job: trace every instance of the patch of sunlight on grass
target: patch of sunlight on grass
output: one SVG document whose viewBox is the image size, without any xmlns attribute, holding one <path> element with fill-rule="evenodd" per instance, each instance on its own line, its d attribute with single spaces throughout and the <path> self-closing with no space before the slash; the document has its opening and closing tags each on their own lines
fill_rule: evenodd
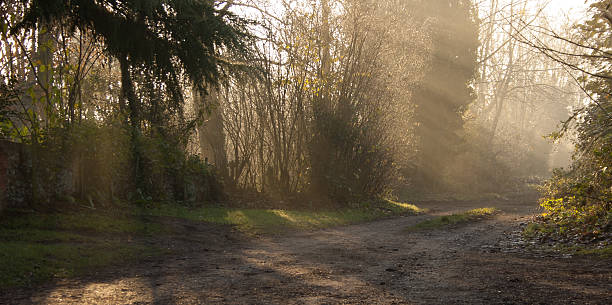
<svg viewBox="0 0 612 305">
<path fill-rule="evenodd" d="M 374 202 L 364 203 L 355 207 L 331 211 L 298 211 L 274 209 L 233 209 L 222 207 L 206 207 L 192 208 L 170 203 L 158 203 L 143 207 L 126 206 L 120 212 L 104 211 L 82 211 L 67 213 L 37 213 L 18 211 L 10 211 L 0 216 L 0 288 L 30 285 L 58 277 L 68 277 L 84 273 L 92 269 L 114 264 L 123 264 L 147 256 L 161 255 L 165 251 L 159 248 L 126 241 L 131 236 L 148 236 L 170 232 L 158 222 L 152 221 L 152 217 L 177 217 L 190 220 L 230 225 L 246 233 L 281 233 L 291 229 L 313 229 L 364 222 L 391 216 L 414 214 L 421 212 L 415 205 L 384 200 Z"/>
<path fill-rule="evenodd" d="M 398 202 L 390 200 L 386 200 L 390 207 L 392 207 L 395 211 L 402 212 L 410 211 L 414 213 L 420 213 L 425 211 L 413 204 Z"/>
<path fill-rule="evenodd" d="M 208 207 L 190 208 L 173 204 L 157 204 L 153 209 L 143 209 L 136 212 L 154 216 L 163 216 L 178 217 L 197 221 L 233 225 L 243 232 L 256 233 L 279 233 L 284 231 L 288 228 L 295 229 L 313 229 L 364 222 L 391 216 L 406 215 L 413 215 L 423 211 L 414 205 L 386 200 L 382 200 L 372 203 L 365 203 L 356 207 L 330 211 L 301 211 L 274 209 L 233 209 L 221 207 Z"/>
<path fill-rule="evenodd" d="M 411 231 L 431 229 L 436 229 L 468 222 L 479 220 L 496 213 L 500 211 L 495 208 L 479 208 L 477 209 L 473 209 L 462 213 L 458 213 L 454 214 L 441 216 L 431 219 L 423 221 L 413 226 L 406 228 L 406 230 Z"/>
<path fill-rule="evenodd" d="M 224 222 L 229 224 L 240 225 L 244 225 L 248 223 L 250 219 L 246 216 L 244 211 L 236 210 L 232 211 L 227 211 L 226 213 L 225 220 Z"/>
<path fill-rule="evenodd" d="M 273 213 L 283 218 L 292 223 L 298 223 L 298 221 L 294 216 L 290 215 L 287 211 L 281 210 L 273 210 Z"/>
</svg>

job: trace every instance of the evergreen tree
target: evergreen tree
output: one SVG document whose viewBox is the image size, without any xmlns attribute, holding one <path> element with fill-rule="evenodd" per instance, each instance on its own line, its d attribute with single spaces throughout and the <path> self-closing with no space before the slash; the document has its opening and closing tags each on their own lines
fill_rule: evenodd
<svg viewBox="0 0 612 305">
<path fill-rule="evenodd" d="M 226 9 L 219 9 L 209 0 L 106 0 L 102 1 L 86 0 L 65 1 L 61 0 L 30 0 L 22 22 L 14 30 L 26 28 L 34 28 L 41 23 L 61 23 L 72 26 L 72 30 L 90 31 L 95 37 L 103 40 L 109 53 L 120 60 L 126 60 L 131 66 L 144 65 L 160 75 L 174 75 L 179 71 L 184 71 L 194 83 L 216 83 L 219 75 L 220 69 L 224 62 L 219 60 L 216 50 L 237 54 L 246 53 L 245 40 L 248 36 L 246 28 L 246 21 L 234 15 Z"/>
<path fill-rule="evenodd" d="M 141 138 L 144 115 L 161 113 L 160 107 L 175 108 L 183 102 L 182 88 L 179 75 L 184 74 L 202 93 L 206 89 L 204 84 L 216 85 L 221 74 L 231 65 L 220 55 L 238 57 L 248 54 L 247 43 L 249 36 L 246 28 L 247 22 L 228 11 L 228 6 L 217 8 L 212 0 L 75 0 L 71 1 L 57 0 L 24 0 L 23 4 L 26 8 L 23 18 L 12 31 L 19 31 L 25 29 L 40 29 L 60 25 L 75 32 L 90 33 L 94 39 L 100 39 L 104 44 L 108 53 L 117 59 L 120 65 L 122 90 L 120 108 L 130 126 L 133 175 L 136 187 L 141 190 L 147 190 L 144 176 L 146 164 Z M 140 73 L 148 74 L 162 83 L 173 102 L 154 106 L 155 112 L 146 111 L 142 101 L 137 97 L 133 74 L 137 69 Z M 148 118 L 149 124 L 157 118 Z"/>
<path fill-rule="evenodd" d="M 416 105 L 416 113 L 415 118 L 418 125 L 416 130 L 419 143 L 417 170 L 417 181 L 420 187 L 431 190 L 443 188 L 442 179 L 444 168 L 451 163 L 461 139 L 460 135 L 463 125 L 462 114 L 466 107 L 473 99 L 473 93 L 470 84 L 475 77 L 478 40 L 478 26 L 473 6 L 470 1 L 460 0 L 434 0 L 424 2 L 416 1 L 415 5 L 417 12 L 416 16 L 421 16 L 425 27 L 429 29 L 432 41 L 433 53 L 429 64 L 428 71 L 414 93 L 413 100 Z"/>
</svg>

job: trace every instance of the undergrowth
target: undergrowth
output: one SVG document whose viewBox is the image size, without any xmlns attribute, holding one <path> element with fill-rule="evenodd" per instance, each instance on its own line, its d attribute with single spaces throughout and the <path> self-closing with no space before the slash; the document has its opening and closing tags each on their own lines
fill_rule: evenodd
<svg viewBox="0 0 612 305">
<path fill-rule="evenodd" d="M 552 242 L 562 245 L 581 245 L 588 248 L 600 247 L 609 247 L 612 240 L 612 176 L 605 166 L 597 170 L 592 169 L 604 162 L 594 162 L 581 168 L 575 167 L 571 170 L 556 170 L 552 178 L 539 188 L 542 194 L 539 205 L 544 209 L 544 213 L 536 217 L 533 222 L 528 225 L 523 232 L 526 237 L 541 241 Z M 608 158 L 612 158 L 612 151 L 610 151 Z"/>
</svg>

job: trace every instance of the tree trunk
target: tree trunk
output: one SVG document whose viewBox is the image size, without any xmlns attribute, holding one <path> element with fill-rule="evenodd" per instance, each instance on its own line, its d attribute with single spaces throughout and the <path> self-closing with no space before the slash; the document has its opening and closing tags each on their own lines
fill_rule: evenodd
<svg viewBox="0 0 612 305">
<path fill-rule="evenodd" d="M 495 137 L 496 132 L 508 90 L 509 85 L 512 80 L 514 67 L 514 48 L 515 44 L 514 40 L 510 40 L 508 44 L 508 62 L 505 73 L 502 83 L 498 88 L 495 95 L 496 105 L 496 109 L 494 118 L 489 139 L 489 143 L 492 143 Z M 513 24 L 514 22 L 514 2 L 511 3 L 510 9 L 511 15 L 510 23 Z M 508 35 L 509 39 L 512 39 L 513 31 L 511 27 Z"/>
<path fill-rule="evenodd" d="M 227 156 L 225 148 L 225 137 L 224 126 L 221 105 L 218 96 L 217 88 L 208 88 L 208 93 L 201 92 L 195 85 L 193 89 L 194 105 L 196 112 L 203 112 L 203 122 L 197 126 L 198 135 L 199 139 L 201 156 L 210 164 L 215 166 L 222 178 L 227 178 L 229 174 L 227 168 Z"/>
<path fill-rule="evenodd" d="M 132 170 L 136 187 L 143 191 L 144 191 L 144 179 L 142 163 L 143 159 L 143 154 L 140 142 L 140 117 L 139 106 L 135 92 L 134 85 L 130 73 L 130 65 L 127 58 L 119 58 L 121 74 L 121 98 L 123 105 L 127 100 L 127 106 L 130 128 L 131 144 L 133 163 L 133 168 Z"/>
</svg>

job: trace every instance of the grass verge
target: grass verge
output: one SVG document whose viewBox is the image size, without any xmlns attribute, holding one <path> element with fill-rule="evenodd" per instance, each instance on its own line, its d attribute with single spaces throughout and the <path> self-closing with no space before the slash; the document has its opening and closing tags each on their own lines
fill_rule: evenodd
<svg viewBox="0 0 612 305">
<path fill-rule="evenodd" d="M 406 228 L 407 231 L 412 231 L 432 229 L 437 229 L 445 227 L 464 223 L 479 220 L 494 214 L 498 212 L 498 210 L 494 208 L 480 208 L 476 209 L 473 209 L 466 212 L 442 216 L 436 217 L 435 218 L 423 221 L 413 226 Z"/>
<path fill-rule="evenodd" d="M 148 236 L 164 231 L 160 225 L 139 218 L 126 215 L 87 211 L 46 214 L 12 210 L 5 213 L 0 219 L 0 288 L 32 285 L 58 277 L 68 277 L 82 274 L 92 269 L 114 264 L 129 262 L 147 256 L 157 255 L 163 251 L 155 247 L 141 245 L 131 241 L 132 236 Z"/>
<path fill-rule="evenodd" d="M 391 216 L 410 215 L 422 212 L 423 211 L 414 205 L 386 200 L 382 200 L 364 204 L 357 208 L 351 208 L 333 211 L 297 211 L 277 209 L 236 209 L 221 207 L 208 207 L 190 208 L 174 204 L 158 204 L 147 208 L 138 209 L 136 213 L 151 216 L 166 216 L 183 218 L 195 221 L 232 225 L 244 233 L 263 233 L 270 234 L 284 232 L 288 229 L 316 229 L 364 222 Z"/>
<path fill-rule="evenodd" d="M 9 210 L 0 216 L 0 289 L 22 286 L 29 286 L 55 278 L 63 278 L 83 274 L 100 267 L 117 264 L 125 264 L 146 256 L 154 256 L 162 254 L 166 250 L 136 242 L 141 237 L 152 237 L 162 234 L 173 234 L 172 230 L 165 228 L 155 217 L 176 217 L 193 221 L 232 225 L 244 233 L 280 233 L 292 229 L 314 229 L 369 221 L 390 216 L 406 215 L 420 213 L 420 209 L 413 205 L 384 200 L 360 205 L 358 208 L 353 208 L 333 211 L 295 211 L 275 209 L 235 209 L 209 206 L 193 208 L 171 203 L 151 203 L 146 207 L 130 205 L 121 206 L 119 211 L 102 211 L 84 210 L 68 213 L 36 213 L 29 211 Z"/>
</svg>

